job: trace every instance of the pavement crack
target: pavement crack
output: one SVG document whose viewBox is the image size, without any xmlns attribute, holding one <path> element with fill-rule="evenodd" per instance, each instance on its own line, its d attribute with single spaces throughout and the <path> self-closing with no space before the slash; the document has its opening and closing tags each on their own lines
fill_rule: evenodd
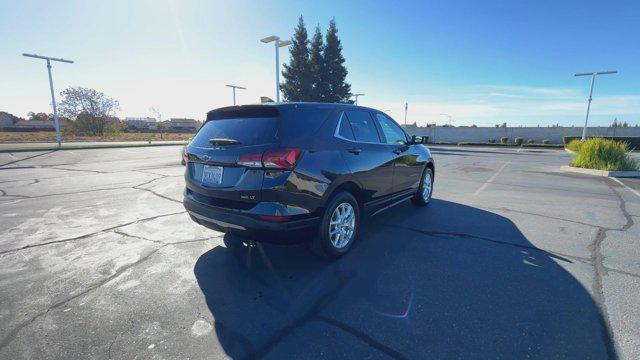
<svg viewBox="0 0 640 360">
<path fill-rule="evenodd" d="M 317 319 L 330 325 L 338 328 L 356 337 L 367 344 L 369 346 L 385 354 L 397 359 L 409 359 L 399 352 L 377 341 L 367 334 L 337 320 L 327 317 L 320 315 Z"/>
<path fill-rule="evenodd" d="M 91 233 L 69 238 L 40 243 L 27 245 L 17 248 L 0 251 L 0 256 L 5 254 L 23 250 L 33 248 L 69 242 L 88 238 L 96 235 L 114 230 L 125 226 L 148 221 L 163 217 L 175 215 L 187 212 L 185 211 L 181 211 L 179 212 L 169 213 L 136 220 L 122 224 L 117 225 L 107 228 Z"/>
<path fill-rule="evenodd" d="M 94 170 L 82 169 L 76 169 L 57 167 L 53 166 L 48 168 L 54 169 L 68 171 L 85 172 L 103 174 L 108 174 L 108 172 Z"/>
<path fill-rule="evenodd" d="M 158 193 L 152 190 L 144 188 L 133 187 L 133 189 L 145 191 L 152 193 L 154 195 L 167 200 L 177 203 L 182 204 L 182 201 L 174 199 L 164 195 Z"/>
<path fill-rule="evenodd" d="M 1 164 L 0 163 L 0 167 L 5 167 L 3 166 L 14 164 L 23 161 L 31 159 L 48 154 L 49 154 L 54 152 L 58 150 L 53 150 L 45 152 L 42 153 L 27 157 L 12 161 L 7 163 Z"/>
<path fill-rule="evenodd" d="M 129 189 L 130 187 L 127 186 L 123 187 L 112 187 L 99 189 L 95 189 L 78 191 L 62 193 L 58 193 L 39 195 L 35 196 L 19 195 L 6 195 L 16 197 L 23 199 L 34 199 L 50 197 L 55 196 L 69 195 L 73 195 L 87 193 L 103 191 L 108 191 L 125 189 Z"/>
<path fill-rule="evenodd" d="M 157 180 L 159 180 L 168 177 L 166 176 L 159 176 L 161 177 L 154 178 L 138 185 L 133 186 L 132 189 L 140 190 L 149 192 L 159 197 L 173 202 L 182 204 L 182 201 L 174 199 L 156 192 L 150 189 L 146 188 L 142 188 L 142 186 L 147 185 Z"/>
<path fill-rule="evenodd" d="M 141 240 L 163 245 L 174 245 L 190 243 L 197 242 L 201 242 L 217 238 L 224 236 L 224 233 L 217 236 L 210 236 L 202 238 L 193 239 L 180 241 L 170 242 L 166 242 L 159 240 L 155 240 L 151 239 L 141 236 L 128 233 L 119 229 L 116 229 L 112 231 L 119 235 L 134 238 Z"/>
<path fill-rule="evenodd" d="M 602 245 L 607 236 L 607 231 L 626 231 L 634 225 L 633 217 L 629 213 L 626 208 L 626 202 L 614 187 L 607 180 L 606 184 L 617 198 L 619 207 L 626 221 L 624 225 L 618 229 L 599 227 L 594 242 L 590 245 L 591 255 L 591 260 L 594 265 L 594 282 L 593 289 L 595 300 L 601 310 L 602 314 L 603 338 L 608 354 L 610 358 L 616 358 L 616 353 L 615 346 L 611 332 L 611 323 L 607 308 L 603 285 L 602 281 L 602 277 L 608 273 L 609 268 L 605 267 L 604 262 L 605 257 L 602 251 Z"/>
<path fill-rule="evenodd" d="M 420 233 L 429 236 L 441 238 L 467 238 L 476 239 L 501 245 L 505 245 L 523 249 L 532 250 L 542 252 L 548 256 L 555 259 L 567 262 L 571 262 L 568 258 L 585 261 L 591 260 L 590 259 L 573 256 L 550 251 L 533 246 L 518 244 L 510 242 L 484 237 L 472 234 L 442 231 L 435 231 L 418 229 L 405 226 L 383 223 L 382 225 L 387 227 L 398 228 Z"/>
<path fill-rule="evenodd" d="M 50 306 L 45 310 L 35 315 L 17 326 L 6 335 L 0 342 L 0 350 L 7 346 L 15 337 L 20 331 L 31 324 L 39 318 L 46 315 L 52 310 L 57 308 L 71 301 L 87 294 L 101 287 L 122 274 L 129 269 L 145 261 L 167 245 L 162 245 L 149 252 L 136 261 L 120 268 L 111 275 L 100 281 L 90 286 L 84 290 L 76 294 L 55 303 Z"/>
<path fill-rule="evenodd" d="M 530 212 L 502 207 L 498 208 L 484 207 L 485 209 L 501 211 L 510 212 L 528 215 L 536 216 L 545 218 L 555 220 L 566 222 L 597 228 L 600 226 L 573 220 L 557 217 L 541 214 Z"/>
<path fill-rule="evenodd" d="M 321 311 L 334 300 L 336 299 L 338 295 L 345 287 L 349 280 L 347 277 L 338 270 L 333 271 L 338 279 L 338 284 L 334 288 L 320 296 L 315 301 L 306 312 L 296 318 L 288 324 L 278 330 L 260 347 L 252 351 L 252 347 L 247 349 L 249 351 L 248 358 L 261 358 L 265 356 L 278 344 L 289 336 L 297 329 L 315 320 L 319 320 Z"/>
</svg>

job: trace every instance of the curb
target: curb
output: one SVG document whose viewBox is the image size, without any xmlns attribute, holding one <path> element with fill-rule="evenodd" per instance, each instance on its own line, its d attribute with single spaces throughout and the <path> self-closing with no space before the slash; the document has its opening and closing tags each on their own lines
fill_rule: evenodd
<svg viewBox="0 0 640 360">
<path fill-rule="evenodd" d="M 572 166 L 564 165 L 560 167 L 562 171 L 572 172 L 590 175 L 608 177 L 633 178 L 640 177 L 640 171 L 611 171 L 591 169 L 574 167 Z"/>
<path fill-rule="evenodd" d="M 28 148 L 29 147 L 20 148 L 22 147 L 0 149 L 0 153 L 26 152 L 47 151 L 83 150 L 107 149 L 120 148 L 128 148 L 147 147 L 170 146 L 182 146 L 187 144 L 187 142 L 182 143 L 163 143 L 141 144 L 125 144 L 117 145 L 119 144 L 109 145 L 108 144 L 102 145 L 89 145 L 85 146 L 81 145 L 77 145 L 59 148 L 55 147 L 34 147 Z"/>
<path fill-rule="evenodd" d="M 572 154 L 576 154 L 576 152 L 569 149 L 565 147 L 566 148 L 564 148 L 566 152 Z"/>
</svg>

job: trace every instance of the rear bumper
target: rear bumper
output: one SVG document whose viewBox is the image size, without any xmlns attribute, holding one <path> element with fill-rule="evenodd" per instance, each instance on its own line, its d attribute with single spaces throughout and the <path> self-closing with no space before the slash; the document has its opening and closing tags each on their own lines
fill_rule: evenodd
<svg viewBox="0 0 640 360">
<path fill-rule="evenodd" d="M 302 242 L 304 238 L 309 238 L 308 234 L 308 230 L 317 227 L 320 218 L 316 217 L 283 221 L 273 221 L 260 219 L 257 214 L 248 213 L 241 210 L 235 210 L 217 207 L 201 203 L 195 200 L 191 197 L 185 194 L 183 202 L 185 208 L 188 212 L 193 220 L 199 224 L 218 231 L 235 233 L 258 241 L 279 242 L 283 243 Z"/>
</svg>

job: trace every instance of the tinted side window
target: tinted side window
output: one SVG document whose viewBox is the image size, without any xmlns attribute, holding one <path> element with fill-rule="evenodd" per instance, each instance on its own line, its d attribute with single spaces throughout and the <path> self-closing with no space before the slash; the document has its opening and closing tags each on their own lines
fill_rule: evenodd
<svg viewBox="0 0 640 360">
<path fill-rule="evenodd" d="M 338 131 L 338 135 L 343 138 L 350 140 L 355 140 L 355 138 L 350 124 L 349 121 L 343 112 L 340 116 L 340 122 Z"/>
<path fill-rule="evenodd" d="M 347 111 L 346 113 L 351 125 L 356 141 L 366 142 L 379 143 L 380 141 L 377 130 L 374 123 L 370 113 L 365 111 Z"/>
<path fill-rule="evenodd" d="M 380 113 L 376 113 L 376 117 L 388 144 L 404 144 L 407 140 L 406 136 L 403 130 L 392 120 L 386 116 Z"/>
</svg>

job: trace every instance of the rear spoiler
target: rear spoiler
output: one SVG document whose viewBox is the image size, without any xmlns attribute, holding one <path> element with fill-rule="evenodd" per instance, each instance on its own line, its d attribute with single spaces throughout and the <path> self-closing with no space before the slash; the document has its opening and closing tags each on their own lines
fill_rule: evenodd
<svg viewBox="0 0 640 360">
<path fill-rule="evenodd" d="M 232 106 L 215 109 L 208 112 L 207 115 L 206 121 L 227 119 L 236 118 L 267 118 L 278 117 L 280 116 L 280 112 L 277 107 L 270 105 L 244 105 L 240 106 Z"/>
</svg>

